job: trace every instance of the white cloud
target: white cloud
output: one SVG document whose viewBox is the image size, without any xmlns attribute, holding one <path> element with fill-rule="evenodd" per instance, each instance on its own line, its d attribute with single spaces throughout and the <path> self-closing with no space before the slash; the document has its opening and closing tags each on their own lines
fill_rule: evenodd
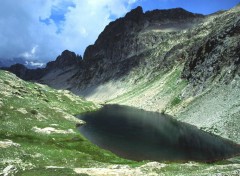
<svg viewBox="0 0 240 176">
<path fill-rule="evenodd" d="M 29 52 L 25 52 L 19 55 L 21 56 L 19 57 L 23 57 L 30 60 L 37 58 L 36 57 L 35 53 L 36 55 L 36 50 L 38 47 L 38 45 L 34 46 Z"/>
<path fill-rule="evenodd" d="M 138 0 L 58 0 L 9 0 L 2 0 L 0 8 L 0 58 L 10 58 L 22 56 L 28 59 L 40 59 L 45 61 L 52 60 L 64 50 L 68 49 L 83 55 L 84 50 L 89 44 L 93 44 L 99 34 L 110 21 L 113 16 L 117 18 L 123 16 L 130 8 L 131 4 L 135 3 Z M 62 18 L 56 15 L 62 15 Z"/>
<path fill-rule="evenodd" d="M 45 66 L 45 63 L 36 62 L 32 61 L 26 61 L 24 65 L 31 68 L 32 67 L 36 68 L 36 67 L 40 68 Z"/>
</svg>

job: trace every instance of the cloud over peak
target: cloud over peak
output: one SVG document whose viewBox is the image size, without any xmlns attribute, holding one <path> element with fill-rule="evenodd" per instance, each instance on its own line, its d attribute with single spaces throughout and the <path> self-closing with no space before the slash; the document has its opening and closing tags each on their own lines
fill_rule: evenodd
<svg viewBox="0 0 240 176">
<path fill-rule="evenodd" d="M 0 58 L 8 58 L 23 57 L 29 60 L 35 59 L 44 61 L 53 60 L 60 53 L 64 50 L 68 49 L 76 52 L 82 54 L 87 46 L 94 43 L 100 33 L 109 22 L 114 19 L 123 16 L 130 8 L 131 4 L 135 3 L 136 0 L 54 0 L 49 1 L 43 0 L 35 0 L 34 2 L 31 0 L 2 0 L 0 8 Z"/>
</svg>

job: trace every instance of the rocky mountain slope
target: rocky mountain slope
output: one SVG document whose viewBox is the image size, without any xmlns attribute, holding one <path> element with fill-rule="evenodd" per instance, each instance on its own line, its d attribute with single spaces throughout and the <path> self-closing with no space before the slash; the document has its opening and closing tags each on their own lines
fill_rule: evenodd
<svg viewBox="0 0 240 176">
<path fill-rule="evenodd" d="M 72 73 L 73 77 L 68 80 L 68 89 L 74 89 L 78 84 L 78 89 L 84 90 L 92 86 L 104 83 L 111 79 L 117 79 L 124 76 L 130 72 L 133 67 L 137 66 L 141 58 L 141 54 L 150 49 L 155 47 L 167 38 L 172 35 L 167 32 L 177 31 L 191 27 L 196 20 L 196 22 L 204 16 L 190 13 L 181 8 L 166 10 L 157 10 L 144 13 L 141 7 L 138 7 L 130 12 L 124 17 L 110 23 L 100 35 L 94 45 L 87 47 L 82 60 L 79 55 L 77 59 L 76 54 L 66 50 L 54 61 L 50 63 L 48 63 L 45 69 L 41 69 L 40 74 L 34 74 L 34 70 L 24 69 L 24 67 L 19 65 L 14 65 L 7 70 L 17 74 L 21 78 L 28 80 L 41 80 L 48 85 L 55 79 L 48 80 L 50 74 L 49 72 L 64 68 L 60 74 L 55 73 L 55 77 L 67 76 L 64 72 L 75 72 L 68 69 L 65 69 L 69 67 L 76 66 L 77 73 Z M 78 59 L 82 61 L 78 65 L 74 62 L 79 62 Z M 52 86 L 58 87 L 56 84 L 52 84 Z M 64 85 L 58 85 L 63 89 Z M 30 77 L 29 75 L 34 75 Z"/>
<path fill-rule="evenodd" d="M 143 13 L 142 8 L 139 7 L 126 14 L 126 16 L 110 23 L 99 36 L 94 45 L 88 46 L 82 58 L 69 51 L 65 51 L 53 62 L 49 63 L 45 69 L 37 70 L 29 70 L 22 67 L 12 66 L 9 70 L 26 80 L 34 80 L 51 86 L 58 89 L 67 89 L 90 100 L 97 102 L 115 103 L 129 105 L 148 110 L 161 112 L 170 114 L 183 121 L 188 122 L 206 130 L 234 140 L 240 142 L 239 120 L 240 84 L 239 80 L 240 76 L 239 68 L 240 46 L 240 7 L 236 6 L 235 8 L 206 16 L 190 13 L 181 8 L 166 10 L 156 10 Z"/>
</svg>

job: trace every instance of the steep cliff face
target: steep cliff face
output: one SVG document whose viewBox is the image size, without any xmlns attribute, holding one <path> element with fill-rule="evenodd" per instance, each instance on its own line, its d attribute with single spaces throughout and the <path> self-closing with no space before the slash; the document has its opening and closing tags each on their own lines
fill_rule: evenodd
<svg viewBox="0 0 240 176">
<path fill-rule="evenodd" d="M 46 70 L 50 70 L 49 71 L 56 69 L 64 69 L 68 67 L 76 66 L 80 65 L 81 61 L 82 61 L 82 57 L 78 55 L 77 55 L 73 52 L 66 50 L 62 52 L 62 54 L 57 57 L 55 61 L 54 61 L 47 63 Z"/>
<path fill-rule="evenodd" d="M 162 30 L 171 28 L 177 30 L 180 28 L 186 28 L 191 24 L 186 23 L 189 22 L 196 18 L 199 18 L 203 16 L 197 14 L 193 14 L 182 9 L 160 10 L 151 11 L 144 13 L 141 7 L 137 7 L 137 8 L 126 14 L 126 16 L 115 21 L 109 24 L 105 29 L 100 35 L 94 45 L 89 46 L 86 50 L 84 54 L 84 59 L 100 58 L 107 59 L 107 61 L 119 61 L 127 59 L 130 57 L 137 55 L 150 48 L 161 41 L 161 38 L 155 35 L 149 35 L 143 38 L 139 35 L 150 30 Z"/>
<path fill-rule="evenodd" d="M 185 55 L 186 59 L 185 65 L 182 74 L 182 78 L 186 78 L 188 81 L 194 85 L 204 84 L 207 80 L 211 78 L 213 79 L 222 74 L 222 76 L 219 81 L 224 81 L 227 85 L 235 76 L 240 74 L 239 67 L 240 69 L 240 18 L 236 15 L 238 14 L 230 13 L 214 18 L 216 24 L 211 28 L 211 32 L 205 37 L 201 40 L 197 41 L 194 45 L 189 48 Z"/>
<path fill-rule="evenodd" d="M 198 23 L 203 17 L 202 15 L 191 13 L 179 8 L 167 10 L 157 10 L 144 13 L 141 7 L 137 7 L 137 8 L 126 14 L 126 16 L 110 23 L 100 35 L 94 45 L 87 47 L 83 58 L 88 67 L 91 67 L 87 71 L 88 77 L 96 82 L 100 78 L 105 81 L 111 79 L 115 79 L 128 74 L 131 69 L 138 66 L 142 57 L 145 57 L 149 51 L 167 40 L 167 38 L 171 37 L 171 32 L 174 33 L 181 30 L 190 28 L 194 23 Z M 82 73 L 78 75 L 84 74 Z"/>
<path fill-rule="evenodd" d="M 66 50 L 62 52 L 62 54 L 57 57 L 55 61 L 49 62 L 44 70 L 44 75 L 39 79 L 37 79 L 38 82 L 47 84 L 52 87 L 59 89 L 59 88 L 68 89 L 69 87 L 69 81 L 73 75 L 75 75 L 78 71 L 82 64 L 82 57 L 78 55 L 77 55 L 73 52 Z"/>
<path fill-rule="evenodd" d="M 119 81 L 119 86 L 127 85 L 131 87 L 136 84 L 154 79 L 165 72 L 170 71 L 175 65 L 184 65 L 184 69 L 181 73 L 181 78 L 187 80 L 193 88 L 190 95 L 196 95 L 201 92 L 209 86 L 209 82 L 224 82 L 231 81 L 238 74 L 239 62 L 238 60 L 239 56 L 239 5 L 230 11 L 216 13 L 208 16 L 204 16 L 197 14 L 193 14 L 182 9 L 159 10 L 143 13 L 140 7 L 130 12 L 124 17 L 110 23 L 100 35 L 95 44 L 87 48 L 84 55 L 84 59 L 85 64 L 84 69 L 78 72 L 76 76 L 79 83 L 79 88 L 75 92 L 94 98 L 95 95 L 101 100 L 114 98 L 119 95 L 117 90 L 115 94 L 105 95 L 100 98 L 99 95 L 94 93 L 103 88 L 103 84 L 112 82 L 112 80 Z"/>
</svg>

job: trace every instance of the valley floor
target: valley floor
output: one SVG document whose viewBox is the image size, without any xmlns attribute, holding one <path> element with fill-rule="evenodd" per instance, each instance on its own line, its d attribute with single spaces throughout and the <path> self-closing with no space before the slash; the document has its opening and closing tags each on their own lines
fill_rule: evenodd
<svg viewBox="0 0 240 176">
<path fill-rule="evenodd" d="M 76 124 L 82 124 L 85 123 L 75 118 L 74 115 L 98 109 L 100 107 L 93 103 L 85 100 L 67 91 L 55 90 L 43 85 L 26 82 L 21 80 L 14 75 L 4 71 L 0 71 L 0 171 L 0 175 L 95 175 L 197 175 L 240 175 L 240 158 L 235 158 L 212 164 L 191 162 L 183 163 L 162 163 L 143 161 L 145 162 L 135 162 L 120 158 L 109 152 L 101 149 L 91 143 L 82 136 L 76 128 Z M 235 92 L 230 93 L 226 86 L 229 97 L 224 94 L 212 101 L 216 103 L 222 98 L 226 99 L 225 103 L 232 107 L 229 111 L 218 111 L 220 116 L 228 113 L 232 118 L 229 124 L 221 120 L 213 121 L 214 127 L 203 125 L 198 127 L 215 132 L 223 136 L 228 136 L 235 141 L 239 142 L 238 135 L 239 132 L 237 127 L 238 123 L 237 113 L 239 110 L 237 95 Z M 208 96 L 217 94 L 217 89 L 207 91 L 209 92 L 192 101 L 191 105 L 187 106 L 185 111 L 181 111 L 182 107 L 190 100 L 177 101 L 172 97 L 165 107 L 164 112 L 179 116 L 180 120 L 192 123 L 196 122 L 198 114 L 202 114 L 203 121 L 207 124 L 205 114 L 209 114 L 205 108 L 211 108 L 210 104 L 204 103 L 203 110 L 197 111 L 195 116 L 188 117 L 188 113 L 192 113 Z M 156 80 L 146 88 L 142 87 L 138 89 L 140 93 L 133 95 L 129 91 L 128 96 L 133 98 L 128 100 L 124 94 L 110 103 L 129 104 L 137 107 L 137 102 L 133 103 L 134 97 L 141 96 L 143 91 L 149 98 L 148 90 L 159 89 L 159 84 L 163 90 L 165 85 L 169 82 L 162 82 L 167 79 L 160 78 Z M 176 75 L 176 80 L 179 73 L 177 68 L 168 74 L 174 78 L 169 81 L 173 83 Z M 183 82 L 176 83 L 180 91 L 187 85 Z M 214 129 L 222 129 L 222 123 L 226 124 L 224 130 L 217 131 Z M 149 110 L 147 105 L 139 107 Z M 219 104 L 219 107 L 224 107 L 226 104 Z M 235 97 L 236 101 L 232 101 L 232 97 Z M 169 94 L 174 97 L 178 94 Z M 228 85 L 231 86 L 239 86 L 237 85 Z M 232 116 L 235 112 L 236 116 Z M 157 111 L 162 111 L 162 108 Z"/>
</svg>

